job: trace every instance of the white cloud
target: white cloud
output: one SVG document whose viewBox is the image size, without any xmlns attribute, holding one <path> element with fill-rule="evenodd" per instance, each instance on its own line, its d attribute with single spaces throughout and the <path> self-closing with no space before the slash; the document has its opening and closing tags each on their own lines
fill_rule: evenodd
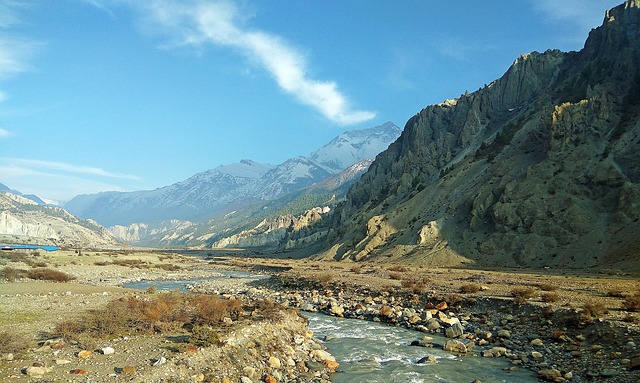
<svg viewBox="0 0 640 383">
<path fill-rule="evenodd" d="M 612 8 L 621 3 L 621 0 L 565 0 L 561 1 L 553 0 L 532 0 L 533 7 L 539 11 L 548 19 L 553 22 L 565 23 L 569 23 L 577 28 L 576 32 L 581 39 L 584 40 L 584 33 L 601 25 L 605 14 L 606 10 Z"/>
<path fill-rule="evenodd" d="M 345 125 L 363 122 L 375 117 L 375 112 L 352 109 L 349 100 L 340 92 L 336 83 L 331 81 L 319 81 L 308 77 L 306 57 L 279 36 L 262 31 L 249 29 L 242 25 L 246 23 L 235 4 L 229 1 L 206 2 L 198 1 L 187 1 L 181 2 L 161 0 L 145 2 L 143 8 L 149 21 L 161 26 L 165 30 L 170 30 L 174 37 L 173 44 L 189 45 L 201 47 L 206 44 L 227 46 L 239 51 L 270 73 L 280 88 L 292 95 L 301 102 L 314 108 L 327 118 L 336 123 Z"/>
<path fill-rule="evenodd" d="M 59 171 L 66 173 L 87 175 L 111 178 L 133 180 L 141 180 L 139 176 L 110 172 L 98 167 L 91 167 L 64 163 L 52 161 L 48 161 L 13 158 L 4 158 L 2 162 L 9 162 L 21 168 L 32 169 L 43 169 Z"/>
<path fill-rule="evenodd" d="M 5 129 L 1 128 L 0 129 L 0 138 L 5 138 L 10 136 L 11 134 L 10 132 Z"/>
</svg>

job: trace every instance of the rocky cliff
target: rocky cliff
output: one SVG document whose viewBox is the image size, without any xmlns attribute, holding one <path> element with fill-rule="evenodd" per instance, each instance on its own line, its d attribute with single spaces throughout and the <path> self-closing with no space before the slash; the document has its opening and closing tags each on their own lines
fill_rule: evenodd
<svg viewBox="0 0 640 383">
<path fill-rule="evenodd" d="M 346 202 L 339 206 L 320 230 L 329 230 L 323 241 L 323 257 L 360 260 L 382 257 L 399 261 L 451 265 L 470 263 L 499 266 L 638 267 L 640 232 L 640 0 L 631 0 L 607 12 L 602 26 L 592 30 L 582 51 L 568 53 L 552 50 L 521 55 L 501 78 L 475 92 L 425 108 L 408 121 L 400 138 L 379 156 L 349 193 Z"/>
<path fill-rule="evenodd" d="M 63 247 L 102 247 L 117 246 L 117 241 L 105 228 L 90 220 L 80 220 L 62 208 L 51 206 L 42 206 L 30 199 L 12 193 L 0 192 L 0 235 L 3 242 L 9 243 L 48 244 Z"/>
</svg>

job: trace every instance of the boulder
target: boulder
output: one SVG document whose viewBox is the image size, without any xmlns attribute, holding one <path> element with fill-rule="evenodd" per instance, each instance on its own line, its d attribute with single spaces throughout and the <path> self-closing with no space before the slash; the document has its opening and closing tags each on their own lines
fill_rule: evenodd
<svg viewBox="0 0 640 383">
<path fill-rule="evenodd" d="M 459 353 L 466 353 L 470 352 L 475 348 L 475 344 L 472 340 L 468 339 L 459 340 L 455 339 L 451 339 L 453 340 L 448 340 L 444 345 L 442 350 Z"/>
</svg>

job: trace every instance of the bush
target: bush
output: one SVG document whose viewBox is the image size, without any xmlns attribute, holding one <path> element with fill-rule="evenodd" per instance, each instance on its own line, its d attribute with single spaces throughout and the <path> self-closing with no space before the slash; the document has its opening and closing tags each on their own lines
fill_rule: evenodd
<svg viewBox="0 0 640 383">
<path fill-rule="evenodd" d="M 208 326 L 194 326 L 188 339 L 188 343 L 198 347 L 207 347 L 219 344 L 219 336 L 218 332 L 214 329 Z"/>
<path fill-rule="evenodd" d="M 2 271 L 2 275 L 7 281 L 12 282 L 13 282 L 25 276 L 27 272 L 24 270 L 19 269 L 7 266 L 6 265 Z"/>
<path fill-rule="evenodd" d="M 613 289 L 607 292 L 607 296 L 611 297 L 624 298 L 628 295 L 621 289 Z"/>
<path fill-rule="evenodd" d="M 460 292 L 463 293 L 476 293 L 480 291 L 481 290 L 481 286 L 478 285 L 473 283 L 464 283 L 460 288 Z"/>
<path fill-rule="evenodd" d="M 399 272 L 404 272 L 408 270 L 403 266 L 397 265 L 393 265 L 395 266 L 388 267 L 389 272 L 390 271 Z"/>
<path fill-rule="evenodd" d="M 603 303 L 597 302 L 598 303 L 587 302 L 583 307 L 583 316 L 588 319 L 597 318 L 601 317 L 604 314 L 609 313 L 606 307 Z"/>
<path fill-rule="evenodd" d="M 362 267 L 360 266 L 355 266 L 350 269 L 350 271 L 356 274 L 361 274 L 362 272 Z"/>
<path fill-rule="evenodd" d="M 514 298 L 514 303 L 519 305 L 524 303 L 535 295 L 535 290 L 529 287 L 521 286 L 519 286 L 512 289 L 511 294 Z"/>
<path fill-rule="evenodd" d="M 543 283 L 538 286 L 540 289 L 540 290 L 549 292 L 557 290 L 557 286 L 549 283 Z"/>
<path fill-rule="evenodd" d="M 68 282 L 75 279 L 75 277 L 63 272 L 51 269 L 41 268 L 33 269 L 27 272 L 27 277 L 31 279 L 40 280 L 46 280 L 58 282 Z"/>
<path fill-rule="evenodd" d="M 21 335 L 6 331 L 0 331 L 0 354 L 7 353 L 18 353 L 22 352 L 26 350 L 30 347 L 30 342 Z"/>
<path fill-rule="evenodd" d="M 637 293 L 626 297 L 622 304 L 622 308 L 629 311 L 636 311 L 636 312 L 640 311 L 640 292 Z"/>
<path fill-rule="evenodd" d="M 401 273 L 397 272 L 393 272 L 389 274 L 389 277 L 394 280 L 402 280 L 403 277 Z"/>
<path fill-rule="evenodd" d="M 560 298 L 558 293 L 554 291 L 547 291 L 541 294 L 541 299 L 543 302 L 550 303 L 559 302 Z"/>
</svg>

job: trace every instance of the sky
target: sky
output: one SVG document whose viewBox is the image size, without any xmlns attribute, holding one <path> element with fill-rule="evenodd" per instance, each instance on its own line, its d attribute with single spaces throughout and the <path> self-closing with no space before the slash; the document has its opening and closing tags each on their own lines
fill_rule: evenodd
<svg viewBox="0 0 640 383">
<path fill-rule="evenodd" d="M 391 121 L 400 126 L 426 106 L 476 90 L 500 77 L 521 53 L 551 49 L 580 50 L 590 30 L 602 24 L 605 11 L 623 0 L 497 0 L 491 1 L 345 0 L 0 0 L 0 183 L 26 194 L 35 194 L 48 201 L 63 202 L 77 195 L 108 191 L 149 190 L 179 182 L 199 172 L 245 159 L 274 164 L 314 151 L 344 131 L 367 128 Z"/>
</svg>

